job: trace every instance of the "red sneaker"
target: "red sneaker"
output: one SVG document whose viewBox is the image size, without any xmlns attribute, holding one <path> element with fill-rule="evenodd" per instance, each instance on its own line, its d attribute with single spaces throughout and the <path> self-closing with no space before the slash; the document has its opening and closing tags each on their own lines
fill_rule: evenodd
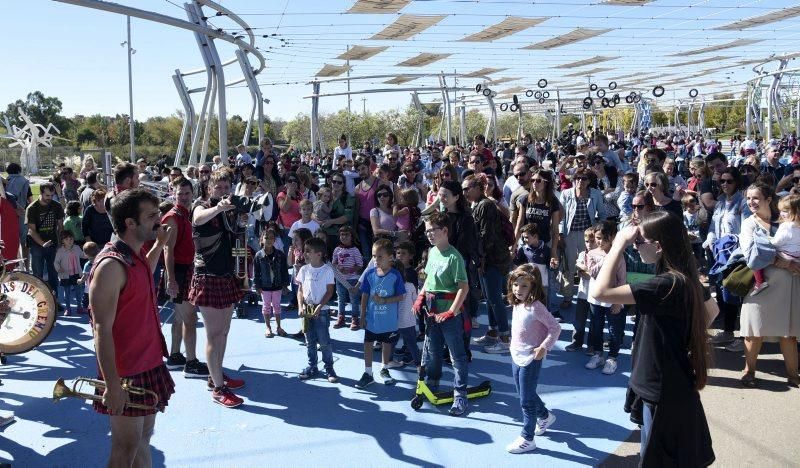
<svg viewBox="0 0 800 468">
<path fill-rule="evenodd" d="M 225 387 L 220 388 L 222 389 L 212 391 L 212 399 L 217 403 L 227 408 L 234 408 L 242 405 L 244 400 L 231 392 L 229 388 Z"/>
<path fill-rule="evenodd" d="M 223 373 L 224 382 L 224 386 L 232 390 L 237 390 L 243 388 L 245 385 L 245 381 L 241 379 L 234 379 L 224 374 Z M 214 390 L 214 384 L 212 379 L 209 375 L 207 382 L 207 387 L 209 391 Z"/>
</svg>

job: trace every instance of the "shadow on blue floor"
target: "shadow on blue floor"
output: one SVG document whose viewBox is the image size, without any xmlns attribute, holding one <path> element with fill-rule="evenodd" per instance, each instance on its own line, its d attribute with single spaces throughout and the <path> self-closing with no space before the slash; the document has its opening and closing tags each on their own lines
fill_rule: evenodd
<svg viewBox="0 0 800 468">
<path fill-rule="evenodd" d="M 469 376 L 470 384 L 491 379 L 494 391 L 489 397 L 470 401 L 470 411 L 464 419 L 447 416 L 448 406 L 435 407 L 426 403 L 420 411 L 410 409 L 417 373 L 412 367 L 391 371 L 399 384 L 391 387 L 378 382 L 362 390 L 353 387 L 363 371 L 362 345 L 363 331 L 331 330 L 334 345 L 335 367 L 342 381 L 333 385 L 322 379 L 302 383 L 296 375 L 306 364 L 306 348 L 287 338 L 265 339 L 260 308 L 250 307 L 248 319 L 233 319 L 225 363 L 226 371 L 246 380 L 247 386 L 238 393 L 246 400 L 240 409 L 228 410 L 212 403 L 203 380 L 184 379 L 180 372 L 172 372 L 177 388 L 164 415 L 158 415 L 153 443 L 154 466 L 262 466 L 267 459 L 270 465 L 369 466 L 387 465 L 432 466 L 529 466 L 533 463 L 549 466 L 598 465 L 630 435 L 632 427 L 622 409 L 629 365 L 628 354 L 621 354 L 618 374 L 609 377 L 583 368 L 588 356 L 562 351 L 572 332 L 566 324 L 558 345 L 548 356 L 540 377 L 539 394 L 559 419 L 548 433 L 536 439 L 538 450 L 520 457 L 507 454 L 503 447 L 520 433 L 521 414 L 510 372 L 509 355 L 489 355 L 473 344 Z M 61 318 L 48 340 L 36 350 L 25 355 L 9 357 L 8 365 L 0 367 L 0 416 L 13 411 L 18 421 L 0 430 L 0 460 L 13 460 L 14 466 L 95 466 L 104 464 L 109 452 L 108 419 L 93 412 L 90 405 L 73 399 L 52 403 L 50 396 L 57 377 L 96 376 L 96 362 L 86 316 Z M 285 314 L 284 327 L 289 333 L 300 328 L 295 312 Z M 452 371 L 445 365 L 442 387 L 452 384 Z M 206 339 L 201 328 L 198 333 L 198 351 L 200 356 Z M 164 308 L 161 319 L 168 318 L 171 310 Z M 169 323 L 162 328 L 169 342 Z M 380 365 L 373 364 L 376 376 Z"/>
</svg>

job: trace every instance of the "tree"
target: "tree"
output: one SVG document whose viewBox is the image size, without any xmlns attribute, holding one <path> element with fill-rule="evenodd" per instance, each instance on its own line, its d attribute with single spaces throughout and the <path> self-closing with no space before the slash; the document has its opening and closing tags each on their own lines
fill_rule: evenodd
<svg viewBox="0 0 800 468">
<path fill-rule="evenodd" d="M 14 125 L 20 126 L 19 115 L 18 108 L 23 110 L 31 119 L 33 123 L 47 126 L 52 123 L 64 134 L 71 129 L 71 123 L 69 119 L 60 115 L 62 108 L 62 103 L 57 97 L 46 97 L 41 91 L 35 91 L 28 94 L 24 101 L 20 99 L 8 105 L 5 112 L 0 113 L 0 121 L 7 117 L 10 123 Z"/>
<path fill-rule="evenodd" d="M 282 138 L 292 145 L 299 148 L 311 148 L 311 142 L 310 117 L 306 114 L 298 113 L 293 119 L 285 123 L 282 129 L 281 134 Z"/>
</svg>

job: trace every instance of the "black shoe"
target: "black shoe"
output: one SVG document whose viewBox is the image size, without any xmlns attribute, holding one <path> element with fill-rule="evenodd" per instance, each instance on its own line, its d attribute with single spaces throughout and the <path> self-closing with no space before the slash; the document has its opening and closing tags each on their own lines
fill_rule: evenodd
<svg viewBox="0 0 800 468">
<path fill-rule="evenodd" d="M 201 362 L 197 359 L 187 361 L 184 367 L 183 372 L 185 378 L 206 378 L 210 375 L 208 368 L 206 364 Z"/>
<path fill-rule="evenodd" d="M 374 382 L 374 378 L 369 373 L 368 375 L 365 371 L 360 379 L 355 385 L 355 387 L 359 389 L 363 389 Z"/>
<path fill-rule="evenodd" d="M 388 369 L 384 368 L 380 371 L 380 375 L 382 380 L 385 385 L 389 386 L 394 385 L 396 384 L 396 380 L 393 378 L 391 376 Z"/>
<path fill-rule="evenodd" d="M 582 344 L 574 341 L 573 342 L 566 346 L 564 350 L 572 352 L 581 350 L 583 346 Z"/>
<path fill-rule="evenodd" d="M 166 365 L 169 370 L 178 370 L 183 368 L 187 363 L 185 356 L 180 353 L 174 353 L 169 356 L 167 360 Z"/>
</svg>

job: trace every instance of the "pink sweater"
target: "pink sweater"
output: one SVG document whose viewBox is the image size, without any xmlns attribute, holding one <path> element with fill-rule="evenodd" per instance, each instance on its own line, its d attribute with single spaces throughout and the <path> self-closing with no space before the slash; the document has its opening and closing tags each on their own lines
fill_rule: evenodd
<svg viewBox="0 0 800 468">
<path fill-rule="evenodd" d="M 533 361 L 533 349 L 543 345 L 548 351 L 552 349 L 560 334 L 562 328 L 545 306 L 539 300 L 530 305 L 518 304 L 513 307 L 510 348 L 512 360 L 519 366 L 526 366 Z"/>
<path fill-rule="evenodd" d="M 603 264 L 607 253 L 598 247 L 588 252 L 586 256 L 586 265 L 591 277 L 590 284 L 591 291 L 591 281 L 595 281 Z M 621 257 L 614 270 L 614 281 L 611 287 L 617 287 L 625 284 L 627 280 L 625 260 Z M 603 303 L 595 299 L 590 294 L 587 302 L 605 307 L 611 307 L 611 304 Z"/>
</svg>

